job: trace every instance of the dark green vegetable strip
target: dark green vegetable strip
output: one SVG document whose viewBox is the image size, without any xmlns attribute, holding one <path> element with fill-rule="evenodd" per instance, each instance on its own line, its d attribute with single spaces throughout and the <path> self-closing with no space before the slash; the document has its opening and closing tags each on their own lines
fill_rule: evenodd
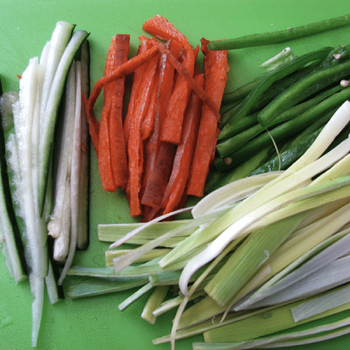
<svg viewBox="0 0 350 350">
<path fill-rule="evenodd" d="M 284 65 L 277 69 L 273 71 L 262 80 L 245 98 L 238 109 L 235 113 L 234 118 L 242 118 L 248 115 L 261 97 L 265 91 L 266 91 L 271 87 L 274 82 L 281 80 L 291 74 L 311 64 L 319 63 L 326 58 L 329 53 L 332 49 L 328 47 L 304 55 L 295 59 L 289 63 Z M 222 130 L 219 135 L 219 139 L 227 137 L 226 133 Z"/>
<path fill-rule="evenodd" d="M 274 119 L 280 114 L 301 101 L 307 96 L 311 96 L 318 91 L 342 79 L 350 74 L 350 59 L 348 61 L 322 69 L 305 77 L 293 85 L 275 99 L 269 104 L 259 113 L 258 118 L 259 122 L 265 129 L 272 125 Z"/>
<path fill-rule="evenodd" d="M 231 136 L 232 136 L 236 135 L 259 123 L 257 117 L 260 111 L 258 111 L 254 113 L 243 118 L 233 120 L 231 123 L 225 125 L 222 130 L 230 128 L 229 138 Z"/>
<path fill-rule="evenodd" d="M 350 14 L 346 14 L 346 15 L 325 20 L 309 24 L 275 32 L 271 32 L 249 35 L 237 38 L 211 41 L 207 47 L 211 50 L 228 50 L 246 48 L 280 43 L 293 40 L 304 37 L 313 35 L 340 28 L 350 24 Z"/>
<path fill-rule="evenodd" d="M 215 165 L 218 171 L 224 171 L 227 169 L 231 168 L 245 160 L 253 154 L 270 143 L 271 141 L 271 137 L 277 142 L 281 141 L 299 132 L 319 118 L 319 116 L 325 113 L 331 113 L 335 108 L 340 106 L 344 101 L 350 98 L 350 88 L 348 87 L 339 92 L 334 94 L 310 109 L 298 117 L 284 123 L 274 128 L 268 133 L 264 133 L 260 135 L 244 145 L 237 151 L 224 158 L 215 158 Z"/>
<path fill-rule="evenodd" d="M 245 144 L 252 139 L 260 134 L 266 130 L 259 124 L 257 124 L 239 133 L 237 133 L 233 136 L 217 144 L 216 149 L 220 157 L 225 157 L 234 152 Z M 274 120 L 270 126 L 271 127 L 281 124 L 287 121 L 295 118 L 301 115 L 307 111 L 307 110 L 328 97 L 344 89 L 340 84 L 327 90 L 322 92 L 313 98 L 305 102 L 298 105 L 292 107 L 283 113 L 282 113 Z M 246 117 L 241 119 L 244 120 L 249 117 Z"/>
<path fill-rule="evenodd" d="M 302 156 L 305 152 L 311 145 L 318 135 L 322 129 L 321 127 L 320 129 L 314 132 L 307 137 L 304 141 L 297 144 L 293 147 L 291 147 L 286 150 L 279 155 L 277 155 L 273 158 L 261 166 L 256 169 L 251 173 L 249 174 L 250 176 L 277 170 L 284 170 L 294 163 L 298 158 Z"/>
</svg>

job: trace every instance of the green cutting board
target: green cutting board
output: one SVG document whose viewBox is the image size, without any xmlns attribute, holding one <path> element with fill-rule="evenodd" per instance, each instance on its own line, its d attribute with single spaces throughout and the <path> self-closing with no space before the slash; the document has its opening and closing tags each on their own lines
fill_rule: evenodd
<svg viewBox="0 0 350 350">
<path fill-rule="evenodd" d="M 118 33 L 131 34 L 131 55 L 135 54 L 138 44 L 138 37 L 143 34 L 142 25 L 145 20 L 157 14 L 164 16 L 186 35 L 190 43 L 195 47 L 203 36 L 209 40 L 239 36 L 260 32 L 276 31 L 350 13 L 350 0 L 327 1 L 323 0 L 171 0 L 109 0 L 105 1 L 77 0 L 0 0 L 0 73 L 5 91 L 18 90 L 18 79 L 16 75 L 22 73 L 31 57 L 39 56 L 44 45 L 49 39 L 57 21 L 62 20 L 76 24 L 78 29 L 84 29 L 91 33 L 89 39 L 91 47 L 91 78 L 93 83 L 102 76 L 107 49 L 112 36 Z M 152 339 L 168 334 L 171 329 L 172 314 L 162 316 L 152 326 L 140 318 L 146 295 L 121 313 L 117 305 L 130 294 L 126 292 L 72 301 L 67 298 L 55 305 L 50 305 L 46 298 L 41 331 L 37 349 L 59 350 L 130 349 L 170 349 L 169 344 L 153 345 Z M 31 293 L 27 282 L 15 285 L 8 273 L 4 261 L 0 256 L 0 349 L 9 350 L 31 349 Z M 91 266 L 104 266 L 104 253 L 108 245 L 97 241 L 97 224 L 132 221 L 123 193 L 103 193 L 97 172 L 95 152 L 91 151 L 91 190 L 90 225 L 91 243 L 87 250 L 76 254 L 75 263 Z M 235 88 L 259 74 L 259 64 L 289 45 L 296 55 L 324 46 L 350 43 L 350 27 L 344 29 L 293 42 L 260 48 L 246 49 L 229 53 L 230 67 L 228 89 Z M 312 349 L 345 349 L 350 347 L 350 334 L 343 337 L 323 342 L 315 346 L 300 346 L 299 350 Z M 192 340 L 201 341 L 201 335 L 189 340 L 182 340 L 177 343 L 177 349 L 191 349 Z M 65 288 L 75 281 L 67 278 Z M 97 110 L 102 107 L 99 101 Z"/>
</svg>

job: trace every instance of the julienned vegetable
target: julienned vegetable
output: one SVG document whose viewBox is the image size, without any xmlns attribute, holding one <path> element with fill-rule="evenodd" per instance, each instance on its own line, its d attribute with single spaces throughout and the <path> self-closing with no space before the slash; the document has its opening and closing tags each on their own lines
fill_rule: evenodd
<svg viewBox="0 0 350 350">
<path fill-rule="evenodd" d="M 21 226 L 26 262 L 33 299 L 32 308 L 32 346 L 36 347 L 39 333 L 46 287 L 50 302 L 55 304 L 62 296 L 60 286 L 73 260 L 76 245 L 82 248 L 87 244 L 87 229 L 88 183 L 87 179 L 88 155 L 88 136 L 84 112 L 81 101 L 82 91 L 88 95 L 88 68 L 89 54 L 86 40 L 89 34 L 85 31 L 78 30 L 74 31 L 74 25 L 66 22 L 58 22 L 52 34 L 51 40 L 46 43 L 40 57 L 31 58 L 19 81 L 19 96 L 12 106 L 14 127 L 5 133 L 7 159 L 11 174 L 12 196 L 12 203 L 6 203 L 7 207 L 12 204 L 16 206 L 17 221 Z M 58 282 L 56 279 L 56 261 L 66 262 Z M 59 108 L 63 96 L 65 100 L 65 112 L 62 118 Z M 11 258 L 15 257 L 9 236 L 7 250 L 11 252 Z M 57 131 L 63 118 L 63 130 L 60 138 Z M 54 238 L 53 251 L 48 237 L 48 233 Z M 2 172 L 2 182 L 6 183 Z M 17 268 L 18 264 L 13 264 L 13 269 Z M 2 227 L 7 223 L 2 221 Z"/>
<path fill-rule="evenodd" d="M 293 27 L 280 31 L 267 33 L 255 34 L 233 39 L 213 40 L 209 45 L 209 49 L 214 50 L 225 50 L 238 49 L 257 46 L 267 45 L 277 43 L 285 42 L 304 37 L 328 31 L 350 25 L 350 14 L 342 16 L 298 27 Z"/>
<path fill-rule="evenodd" d="M 199 69 L 195 62 L 200 48 L 192 48 L 185 36 L 164 17 L 157 15 L 146 21 L 142 26 L 145 31 L 155 36 L 151 38 L 140 36 L 141 43 L 137 55 L 107 74 L 96 83 L 89 98 L 85 100 L 91 136 L 99 161 L 99 169 L 103 189 L 113 192 L 118 187 L 125 190 L 132 217 L 140 217 L 145 221 L 184 206 L 188 196 L 202 196 L 208 172 L 214 158 L 220 116 L 219 111 L 227 79 L 228 64 L 227 59 L 227 51 L 209 51 L 207 47 L 208 41 L 202 38 L 201 49 L 204 55 L 204 77 L 200 78 Z M 106 110 L 109 104 L 106 100 L 99 123 L 93 114 L 93 108 L 97 98 L 103 89 L 108 92 L 112 83 L 123 78 L 134 71 L 130 97 L 123 126 L 112 131 L 119 134 L 118 152 L 126 151 L 128 161 L 126 186 L 116 186 L 111 181 L 114 170 L 112 166 L 109 141 L 106 135 L 111 134 L 110 127 L 106 120 Z M 191 130 L 189 136 L 184 128 L 185 123 Z M 156 39 L 167 40 L 165 45 Z M 192 123 L 192 119 L 199 120 Z"/>
</svg>

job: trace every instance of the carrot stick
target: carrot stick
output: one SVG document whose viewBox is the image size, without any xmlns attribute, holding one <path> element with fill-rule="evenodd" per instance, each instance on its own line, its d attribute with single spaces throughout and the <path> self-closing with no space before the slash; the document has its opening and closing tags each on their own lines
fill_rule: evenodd
<svg viewBox="0 0 350 350">
<path fill-rule="evenodd" d="M 215 114 L 218 120 L 220 119 L 219 109 L 218 109 L 216 104 L 204 89 L 200 88 L 195 82 L 194 80 L 184 66 L 174 57 L 172 55 L 162 43 L 156 43 L 160 51 L 160 52 L 168 54 L 169 60 L 173 65 L 178 73 L 184 76 L 187 81 L 190 85 L 191 87 L 202 100 L 202 101 L 210 107 Z"/>
<path fill-rule="evenodd" d="M 155 111 L 157 95 L 158 90 L 159 76 L 159 71 L 157 71 L 156 74 L 150 95 L 150 97 L 148 107 L 141 125 L 141 139 L 144 140 L 148 139 L 150 135 L 153 128 L 155 115 Z"/>
<path fill-rule="evenodd" d="M 142 204 L 155 207 L 159 207 L 163 193 L 162 186 L 158 185 L 163 181 L 168 179 L 160 178 L 163 173 L 156 168 L 156 163 L 157 155 L 159 151 L 161 142 L 160 139 L 160 131 L 162 123 L 165 117 L 167 104 L 171 95 L 174 83 L 174 76 L 175 70 L 172 64 L 169 62 L 167 52 L 160 55 L 160 67 L 158 93 L 156 103 L 154 125 L 151 133 L 145 147 L 145 165 L 143 183 L 143 187 Z M 177 41 L 171 40 L 165 44 L 174 57 L 178 58 L 180 54 L 182 47 Z M 159 188 L 159 191 L 155 191 L 154 188 Z M 161 161 L 159 157 L 158 162 Z"/>
<path fill-rule="evenodd" d="M 114 83 L 114 87 L 111 98 L 111 105 L 109 123 L 109 133 L 111 152 L 111 165 L 115 186 L 125 190 L 128 174 L 128 168 L 126 148 L 123 126 L 123 104 L 125 85 L 125 76 L 119 79 Z M 123 64 L 128 60 L 129 47 L 130 39 L 130 35 L 121 34 L 116 36 L 116 43 L 114 65 L 113 70 Z"/>
<path fill-rule="evenodd" d="M 112 74 L 103 77 L 98 80 L 94 85 L 89 97 L 86 102 L 85 106 L 86 112 L 89 116 L 91 119 L 93 115 L 93 108 L 99 95 L 104 87 L 116 80 L 122 77 L 132 73 L 145 62 L 152 58 L 153 56 L 157 55 L 159 51 L 158 47 L 155 45 L 148 50 L 143 53 L 132 58 L 114 70 Z"/>
<path fill-rule="evenodd" d="M 198 134 L 197 142 L 186 194 L 200 197 L 203 196 L 205 183 L 211 162 L 215 153 L 218 129 L 217 125 L 219 120 L 217 114 L 205 103 L 202 108 L 202 114 Z M 215 110 L 219 110 L 227 79 L 227 72 L 229 69 L 227 58 L 227 51 L 209 51 L 207 45 L 209 41 L 202 39 L 202 45 L 201 49 L 204 55 L 205 92 L 212 100 L 215 105 Z"/>
<path fill-rule="evenodd" d="M 177 79 L 173 92 L 168 104 L 167 115 L 162 127 L 161 136 L 161 140 L 176 144 L 180 144 L 183 118 L 191 90 L 187 80 L 180 74 Z M 184 48 L 184 54 L 183 65 L 191 77 L 193 76 L 195 62 L 196 58 L 195 53 L 192 47 L 185 36 L 171 23 L 164 17 L 157 15 L 147 20 L 143 25 L 143 29 L 147 32 L 161 39 L 166 40 L 173 39 L 181 43 Z"/>
<path fill-rule="evenodd" d="M 107 86 L 104 91 L 104 105 L 101 114 L 99 134 L 98 155 L 98 168 L 103 190 L 115 193 L 116 187 L 113 176 L 111 160 L 111 149 L 109 128 L 111 107 L 111 101 L 114 91 L 115 83 Z M 104 76 L 107 76 L 114 70 L 115 66 L 116 36 L 113 36 L 108 51 L 104 71 Z"/>
<path fill-rule="evenodd" d="M 161 207 L 164 208 L 163 214 L 169 213 L 177 208 L 184 195 L 191 167 L 196 142 L 197 134 L 201 114 L 202 100 L 192 91 L 188 107 L 185 114 L 183 132 L 181 142 L 177 148 L 169 181 L 164 194 Z M 199 74 L 195 78 L 196 83 L 200 86 L 204 86 L 204 78 L 203 74 Z"/>
<path fill-rule="evenodd" d="M 127 113 L 125 117 L 124 124 L 124 132 L 126 145 L 128 143 L 128 139 L 130 126 L 130 121 L 133 114 L 134 107 L 139 91 L 141 80 L 145 70 L 146 70 L 149 62 L 146 62 L 136 69 L 133 75 L 131 90 Z M 140 36 L 139 38 L 141 42 L 139 46 L 137 55 L 140 55 L 151 48 L 152 44 L 152 40 L 149 39 L 144 36 Z"/>
<path fill-rule="evenodd" d="M 129 199 L 130 213 L 131 216 L 138 216 L 142 214 L 141 201 L 140 202 L 141 178 L 143 170 L 143 145 L 141 137 L 141 124 L 147 109 L 147 105 L 149 100 L 149 96 L 154 82 L 154 78 L 158 64 L 158 55 L 150 59 L 147 68 L 144 73 L 140 87 L 138 97 L 136 101 L 134 110 L 130 124 L 130 129 L 127 148 L 129 163 L 129 176 L 127 189 L 128 193 L 127 194 Z"/>
</svg>

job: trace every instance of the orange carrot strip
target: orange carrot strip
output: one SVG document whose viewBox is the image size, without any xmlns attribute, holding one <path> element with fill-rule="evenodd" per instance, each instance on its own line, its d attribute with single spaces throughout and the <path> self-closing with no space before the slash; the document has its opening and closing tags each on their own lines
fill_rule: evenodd
<svg viewBox="0 0 350 350">
<path fill-rule="evenodd" d="M 152 88 L 152 90 L 150 96 L 149 104 L 143 120 L 142 119 L 141 132 L 141 136 L 142 140 L 144 140 L 148 139 L 150 135 L 153 128 L 154 123 L 155 111 L 158 88 L 159 76 L 159 71 L 157 71 Z"/>
<path fill-rule="evenodd" d="M 93 108 L 99 95 L 104 87 L 116 80 L 133 72 L 145 62 L 152 58 L 153 56 L 157 55 L 159 51 L 158 47 L 155 45 L 148 50 L 143 53 L 132 58 L 122 65 L 115 69 L 113 73 L 107 76 L 102 77 L 95 83 L 88 99 L 87 98 L 85 109 L 90 118 L 93 114 Z"/>
<path fill-rule="evenodd" d="M 156 167 L 156 163 L 157 155 L 159 151 L 161 142 L 160 139 L 160 131 L 162 123 L 165 117 L 167 104 L 171 95 L 174 83 L 174 76 L 175 70 L 172 64 L 168 61 L 168 57 L 167 53 L 162 53 L 160 59 L 160 71 L 158 93 L 156 104 L 154 124 L 151 134 L 145 146 L 145 165 L 143 183 L 143 187 L 142 204 L 155 207 L 159 207 L 163 194 L 162 190 L 156 192 L 153 188 L 160 188 L 160 184 L 164 179 L 164 175 L 162 171 Z M 179 57 L 182 47 L 177 41 L 171 40 L 165 44 L 174 57 Z"/>
<path fill-rule="evenodd" d="M 227 58 L 227 51 L 209 51 L 207 45 L 209 41 L 202 39 L 202 49 L 204 56 L 205 91 L 211 98 L 214 104 L 215 109 L 209 108 L 208 104 L 204 104 L 202 108 L 202 115 L 199 128 L 196 148 L 187 189 L 187 194 L 200 197 L 203 196 L 205 183 L 211 162 L 212 162 L 216 145 L 218 128 L 217 125 L 219 119 L 214 110 L 219 110 L 227 79 L 227 72 L 229 69 Z"/>
<path fill-rule="evenodd" d="M 112 91 L 109 124 L 109 133 L 111 152 L 111 162 L 112 172 L 115 184 L 116 187 L 120 187 L 121 189 L 125 189 L 128 175 L 128 168 L 126 148 L 126 144 L 124 136 L 123 123 L 123 104 L 125 85 L 125 76 L 115 81 L 113 90 Z M 113 70 L 123 64 L 128 60 L 129 47 L 130 39 L 130 35 L 121 34 L 116 36 L 116 41 L 114 62 L 114 66 Z"/>
<path fill-rule="evenodd" d="M 130 215 L 134 217 L 142 214 L 141 201 L 140 202 L 141 180 L 143 169 L 143 145 L 141 137 L 141 124 L 147 109 L 147 104 L 149 100 L 149 96 L 154 82 L 154 78 L 158 64 L 159 57 L 155 55 L 149 62 L 147 69 L 144 73 L 134 111 L 130 125 L 130 130 L 127 147 L 129 163 L 129 176 L 127 189 L 129 193 L 128 194 L 130 210 Z"/>
<path fill-rule="evenodd" d="M 115 192 L 116 186 L 113 176 L 111 157 L 111 150 L 109 126 L 110 122 L 111 102 L 116 82 L 107 86 L 104 91 L 104 103 L 101 115 L 99 132 L 98 159 L 98 169 L 103 190 L 111 192 Z M 115 68 L 116 36 L 113 35 L 107 54 L 104 71 L 104 76 L 108 76 Z"/>
<path fill-rule="evenodd" d="M 166 118 L 162 127 L 161 136 L 161 140 L 175 144 L 179 144 L 181 137 L 182 124 L 184 115 L 191 90 L 187 80 L 180 74 L 177 79 L 172 95 L 169 101 Z M 195 52 L 185 36 L 171 23 L 164 17 L 157 15 L 147 20 L 143 25 L 143 29 L 147 32 L 161 39 L 166 40 L 172 39 L 176 40 L 184 46 L 183 65 L 191 77 L 193 76 L 194 68 L 196 57 Z"/>
<path fill-rule="evenodd" d="M 176 70 L 179 74 L 183 75 L 192 88 L 195 92 L 202 100 L 215 114 L 218 120 L 220 119 L 220 115 L 219 110 L 216 103 L 215 103 L 210 95 L 203 89 L 199 87 L 186 69 L 167 49 L 162 43 L 156 43 L 160 51 L 160 52 L 168 54 L 169 60 L 174 66 Z"/>
<path fill-rule="evenodd" d="M 129 132 L 130 126 L 130 122 L 133 114 L 135 102 L 137 99 L 138 94 L 140 85 L 144 72 L 147 68 L 149 62 L 146 62 L 136 69 L 133 75 L 133 77 L 130 96 L 128 104 L 128 108 L 127 113 L 125 117 L 124 124 L 124 131 L 126 145 L 128 142 Z M 147 38 L 144 36 L 140 36 L 139 38 L 141 42 L 139 46 L 137 55 L 140 55 L 152 47 L 152 40 Z"/>
<path fill-rule="evenodd" d="M 196 142 L 197 134 L 201 113 L 202 101 L 193 91 L 185 114 L 183 132 L 181 142 L 177 148 L 169 181 L 163 197 L 162 208 L 165 208 L 163 214 L 169 213 L 177 208 L 184 195 L 191 167 Z M 204 86 L 204 78 L 203 74 L 200 74 L 195 77 L 195 81 L 200 87 Z"/>
</svg>

